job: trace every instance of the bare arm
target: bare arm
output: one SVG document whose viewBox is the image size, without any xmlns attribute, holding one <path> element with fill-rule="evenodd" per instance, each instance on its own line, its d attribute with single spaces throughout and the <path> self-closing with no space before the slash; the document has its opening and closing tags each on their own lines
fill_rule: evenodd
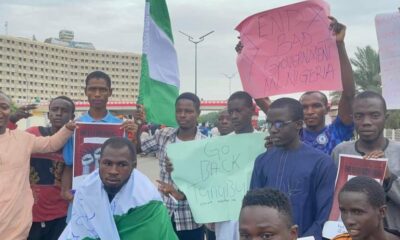
<svg viewBox="0 0 400 240">
<path fill-rule="evenodd" d="M 339 103 L 338 110 L 338 115 L 344 124 L 348 125 L 352 123 L 352 103 L 354 98 L 355 92 L 355 85 L 353 77 L 353 73 L 352 69 L 346 50 L 344 41 L 346 30 L 346 26 L 340 23 L 334 18 L 330 17 L 332 21 L 331 28 L 336 36 L 336 40 L 340 62 L 341 72 L 341 78 L 342 82 L 343 90 Z"/>
</svg>

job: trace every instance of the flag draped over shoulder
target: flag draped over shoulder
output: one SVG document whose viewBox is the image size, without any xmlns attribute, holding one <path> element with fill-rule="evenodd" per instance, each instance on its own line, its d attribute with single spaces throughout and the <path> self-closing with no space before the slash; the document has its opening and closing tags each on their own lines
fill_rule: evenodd
<svg viewBox="0 0 400 240">
<path fill-rule="evenodd" d="M 170 217 L 158 191 L 152 182 L 142 173 L 135 169 L 132 173 L 127 183 L 120 189 L 111 202 L 99 176 L 99 170 L 95 170 L 94 172 L 87 176 L 82 184 L 76 191 L 74 200 L 71 220 L 61 236 L 58 240 L 91 240 L 95 239 L 126 240 L 134 239 L 147 240 L 178 240 L 173 228 Z"/>
<path fill-rule="evenodd" d="M 148 122 L 167 125 L 168 126 L 176 126 L 175 115 L 175 101 L 179 93 L 179 74 L 177 56 L 174 45 L 171 26 L 167 6 L 165 0 L 146 0 L 143 41 L 143 52 L 141 62 L 141 74 L 138 103 L 144 105 L 146 114 L 146 118 Z"/>
</svg>

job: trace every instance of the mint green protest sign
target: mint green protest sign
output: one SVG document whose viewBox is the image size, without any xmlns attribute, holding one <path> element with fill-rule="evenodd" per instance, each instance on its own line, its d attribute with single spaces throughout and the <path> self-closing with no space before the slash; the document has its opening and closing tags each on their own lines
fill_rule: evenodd
<svg viewBox="0 0 400 240">
<path fill-rule="evenodd" d="M 248 190 L 254 163 L 257 156 L 265 151 L 264 143 L 265 133 L 252 133 L 246 134 L 231 135 L 195 141 L 182 142 L 168 145 L 167 150 L 167 155 L 172 162 L 174 167 L 172 174 L 172 178 L 181 191 L 184 192 L 190 205 L 194 218 L 197 223 L 204 223 L 217 222 L 231 220 L 238 220 L 240 210 L 243 197 Z"/>
</svg>

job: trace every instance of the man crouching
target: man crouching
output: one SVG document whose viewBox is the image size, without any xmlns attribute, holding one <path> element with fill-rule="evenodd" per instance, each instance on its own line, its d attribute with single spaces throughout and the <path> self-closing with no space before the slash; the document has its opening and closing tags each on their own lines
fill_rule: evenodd
<svg viewBox="0 0 400 240">
<path fill-rule="evenodd" d="M 101 150 L 101 154 L 99 162 L 99 169 L 95 171 L 86 178 L 82 186 L 78 188 L 75 194 L 72 213 L 72 217 L 66 229 L 59 239 L 111 239 L 115 240 L 132 239 L 154 240 L 165 239 L 177 240 L 166 207 L 164 206 L 160 195 L 153 183 L 144 175 L 135 168 L 137 163 L 135 147 L 128 139 L 120 138 L 111 138 L 103 143 Z"/>
</svg>

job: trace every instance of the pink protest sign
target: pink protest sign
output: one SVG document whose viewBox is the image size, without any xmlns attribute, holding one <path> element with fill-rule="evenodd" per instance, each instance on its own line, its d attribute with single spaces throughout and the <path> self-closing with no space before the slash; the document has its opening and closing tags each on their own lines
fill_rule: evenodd
<svg viewBox="0 0 400 240">
<path fill-rule="evenodd" d="M 258 13 L 245 19 L 236 28 L 240 33 L 243 48 L 237 59 L 237 63 L 244 90 L 248 92 L 255 98 L 259 98 L 274 95 L 314 90 L 341 90 L 340 71 L 340 64 L 335 37 L 329 29 L 330 20 L 328 19 L 329 7 L 326 3 L 320 0 L 306 1 Z"/>
<path fill-rule="evenodd" d="M 385 98 L 388 109 L 400 109 L 400 101 L 398 101 L 398 95 L 400 91 L 400 81 L 399 77 L 400 71 L 400 12 L 395 12 L 397 13 L 381 14 L 376 16 L 375 21 L 378 40 L 382 83 L 382 94 Z"/>
</svg>

